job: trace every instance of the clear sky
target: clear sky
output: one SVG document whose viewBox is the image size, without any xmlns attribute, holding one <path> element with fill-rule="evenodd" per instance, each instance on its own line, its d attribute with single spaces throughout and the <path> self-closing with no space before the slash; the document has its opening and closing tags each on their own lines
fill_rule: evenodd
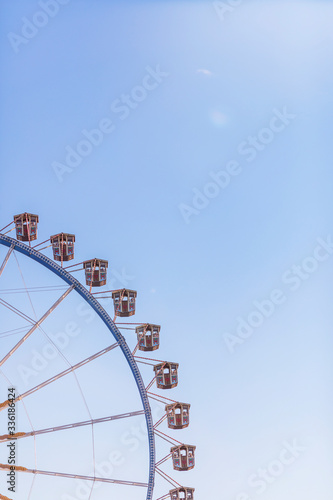
<svg viewBox="0 0 333 500">
<path fill-rule="evenodd" d="M 40 215 L 40 242 L 61 231 L 75 234 L 77 263 L 94 256 L 109 259 L 109 287 L 128 286 L 138 291 L 138 321 L 161 323 L 163 343 L 157 357 L 180 362 L 180 387 L 172 394 L 191 403 L 191 428 L 183 432 L 184 440 L 197 445 L 197 466 L 192 472 L 173 474 L 183 484 L 196 487 L 195 499 L 216 498 L 227 500 L 331 500 L 332 487 L 332 312 L 329 301 L 333 266 L 331 137 L 332 93 L 332 1 L 275 0 L 177 1 L 55 0 L 57 4 L 45 1 L 17 0 L 3 4 L 1 19 L 1 168 L 0 199 L 2 228 L 12 220 L 13 215 L 26 211 Z M 69 321 L 73 312 L 65 307 L 63 321 Z M 168 485 L 158 485 L 160 496 L 168 491 Z M 36 283 L 44 282 L 36 270 Z"/>
</svg>

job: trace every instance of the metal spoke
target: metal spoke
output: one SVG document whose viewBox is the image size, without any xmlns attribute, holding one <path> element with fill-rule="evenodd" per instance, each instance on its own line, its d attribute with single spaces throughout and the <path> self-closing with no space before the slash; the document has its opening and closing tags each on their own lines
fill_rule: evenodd
<svg viewBox="0 0 333 500">
<path fill-rule="evenodd" d="M 160 425 L 166 420 L 168 416 L 167 413 L 162 417 L 161 417 L 159 421 L 154 425 L 154 429 L 156 430 L 156 428 Z"/>
<path fill-rule="evenodd" d="M 0 362 L 0 368 L 10 357 L 24 342 L 40 325 L 56 308 L 68 295 L 74 288 L 76 286 L 72 285 L 71 287 L 66 290 L 66 291 L 53 305 L 38 321 L 34 323 L 32 327 L 16 345 L 9 352 Z"/>
<path fill-rule="evenodd" d="M 34 320 L 25 314 L 21 312 L 21 311 L 10 304 L 4 300 L 0 298 L 0 303 L 5 307 L 19 316 L 31 324 L 34 324 Z"/>
<path fill-rule="evenodd" d="M 98 477 L 81 475 L 73 474 L 69 474 L 58 472 L 45 471 L 33 469 L 29 469 L 24 467 L 19 466 L 15 466 L 15 470 L 19 472 L 24 472 L 28 473 L 44 475 L 55 476 L 73 479 L 88 480 L 88 481 L 120 484 L 123 485 L 136 486 L 148 488 L 148 484 L 146 483 L 119 480 L 108 478 L 102 478 Z M 0 470 L 10 470 L 12 466 L 4 464 L 0 464 Z"/>
<path fill-rule="evenodd" d="M 85 426 L 103 423 L 115 420 L 137 416 L 144 415 L 144 410 L 141 410 L 133 412 L 111 416 L 79 422 L 78 423 L 68 424 L 60 426 L 48 428 L 40 430 L 32 431 L 25 433 L 16 433 L 12 435 L 7 434 L 0 437 L 0 442 L 4 442 L 9 440 L 18 439 L 39 435 L 54 432 L 75 428 Z"/>
<path fill-rule="evenodd" d="M 14 248 L 14 244 L 12 244 L 8 251 L 6 256 L 1 266 L 0 271 L 0 276 L 1 276 L 4 269 Z"/>
<path fill-rule="evenodd" d="M 158 467 L 166 461 L 172 456 L 172 453 L 170 453 L 158 462 L 155 465 L 156 469 Z"/>
<path fill-rule="evenodd" d="M 182 486 L 176 481 L 168 475 L 163 471 L 159 469 L 159 468 L 155 466 L 155 469 L 158 474 L 164 479 L 168 482 L 169 482 L 174 488 L 176 484 L 179 488 L 180 487 Z"/>
<path fill-rule="evenodd" d="M 14 401 L 19 401 L 48 385 L 68 374 L 74 371 L 88 363 L 94 360 L 117 347 L 120 344 L 116 343 L 108 347 L 91 356 L 80 362 L 72 366 L 60 373 L 40 384 L 31 389 L 14 399 Z M 0 404 L 0 411 L 7 407 L 10 402 L 6 401 Z"/>
<path fill-rule="evenodd" d="M 156 431 L 154 431 L 156 435 L 168 442 L 174 446 L 178 444 L 178 445 L 182 446 L 183 443 L 169 436 L 161 431 L 157 429 L 154 430 Z"/>
</svg>

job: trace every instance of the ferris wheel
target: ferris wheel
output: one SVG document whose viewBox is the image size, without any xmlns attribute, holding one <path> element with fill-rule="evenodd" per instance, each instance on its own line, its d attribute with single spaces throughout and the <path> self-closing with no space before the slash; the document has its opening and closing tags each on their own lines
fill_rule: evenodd
<svg viewBox="0 0 333 500">
<path fill-rule="evenodd" d="M 68 265 L 74 258 L 75 234 L 57 233 L 41 243 L 36 244 L 39 217 L 28 212 L 14 216 L 12 222 L 0 230 L 0 248 L 3 252 L 0 264 L 0 306 L 1 316 L 0 347 L 0 472 L 1 481 L 0 500 L 37 500 L 47 493 L 48 499 L 59 498 L 63 500 L 106 499 L 113 495 L 120 499 L 153 500 L 156 474 L 167 483 L 164 494 L 157 500 L 194 500 L 194 488 L 184 486 L 163 469 L 169 464 L 176 471 L 189 471 L 195 467 L 195 446 L 186 444 L 161 430 L 163 423 L 174 432 L 189 427 L 190 404 L 168 398 L 160 393 L 178 386 L 178 363 L 145 357 L 160 347 L 160 325 L 149 323 L 120 322 L 121 318 L 131 318 L 136 312 L 137 291 L 126 288 L 93 292 L 93 288 L 105 286 L 107 282 L 108 260 L 95 258 Z M 119 440 L 130 447 L 127 454 L 115 449 L 110 453 L 109 445 Z M 113 301 L 114 315 L 113 320 L 100 303 L 106 300 Z M 80 270 L 84 271 L 85 285 L 73 276 Z M 158 404 L 159 413 L 154 422 L 152 403 Z M 41 252 L 49 248 L 52 252 L 53 260 Z M 75 481 L 76 490 L 69 488 L 70 480 Z M 72 320 L 74 310 L 81 323 Z M 16 240 L 7 234 L 16 230 Z M 23 286 L 15 288 L 19 279 Z M 50 333 L 61 328 L 61 333 Z M 153 392 L 154 383 L 159 391 Z M 140 421 L 141 434 L 137 431 Z M 132 375 L 129 382 L 128 369 Z M 69 319 L 64 327 L 64 318 Z"/>
</svg>

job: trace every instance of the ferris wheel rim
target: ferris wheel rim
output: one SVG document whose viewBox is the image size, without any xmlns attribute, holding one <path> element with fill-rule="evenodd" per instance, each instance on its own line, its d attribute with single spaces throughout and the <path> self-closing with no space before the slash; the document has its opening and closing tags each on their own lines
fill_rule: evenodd
<svg viewBox="0 0 333 500">
<path fill-rule="evenodd" d="M 66 270 L 39 251 L 15 239 L 0 233 L 0 244 L 13 250 L 16 250 L 20 253 L 42 265 L 59 277 L 69 285 L 74 287 L 73 289 L 88 303 L 104 323 L 117 342 L 130 368 L 138 389 L 144 410 L 148 434 L 149 454 L 149 474 L 146 500 L 152 500 L 155 480 L 155 465 L 156 459 L 155 442 L 154 425 L 148 396 L 144 382 L 133 355 L 128 346 L 125 339 L 110 316 L 91 293 L 75 278 Z"/>
</svg>

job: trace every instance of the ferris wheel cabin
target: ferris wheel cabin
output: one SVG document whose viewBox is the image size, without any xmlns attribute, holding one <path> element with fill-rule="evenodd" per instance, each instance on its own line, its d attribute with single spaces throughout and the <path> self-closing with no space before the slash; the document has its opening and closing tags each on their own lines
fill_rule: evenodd
<svg viewBox="0 0 333 500">
<path fill-rule="evenodd" d="M 85 271 L 86 285 L 96 287 L 102 286 L 106 284 L 107 274 L 108 261 L 99 259 L 94 259 L 83 262 L 83 267 Z"/>
<path fill-rule="evenodd" d="M 136 327 L 137 338 L 139 345 L 139 350 L 144 351 L 153 351 L 159 348 L 160 342 L 160 331 L 161 327 L 159 325 L 151 324 L 147 324 Z"/>
<path fill-rule="evenodd" d="M 135 314 L 136 302 L 137 292 L 132 290 L 126 289 L 116 290 L 112 292 L 112 296 L 114 304 L 115 315 L 121 317 L 127 317 L 131 316 Z"/>
<path fill-rule="evenodd" d="M 74 259 L 74 246 L 75 238 L 74 234 L 60 233 L 49 237 L 52 245 L 53 255 L 54 260 L 68 261 Z"/>
<path fill-rule="evenodd" d="M 183 444 L 183 445 L 171 448 L 172 457 L 173 463 L 173 469 L 180 471 L 185 471 L 193 469 L 195 464 L 194 453 L 196 447 L 191 445 L 187 445 Z"/>
<path fill-rule="evenodd" d="M 167 419 L 168 427 L 172 429 L 181 429 L 185 428 L 189 426 L 189 414 L 190 404 L 178 403 L 174 404 L 166 405 L 165 409 L 167 413 Z"/>
<path fill-rule="evenodd" d="M 16 232 L 16 236 L 17 240 L 22 241 L 32 241 L 37 239 L 37 227 L 39 220 L 38 215 L 27 213 L 22 213 L 14 216 L 14 220 Z"/>
<path fill-rule="evenodd" d="M 191 488 L 184 487 L 176 489 L 169 491 L 171 500 L 193 500 L 194 498 L 194 488 Z"/>
<path fill-rule="evenodd" d="M 170 389 L 176 387 L 178 383 L 178 370 L 179 364 L 166 362 L 167 363 L 162 363 L 154 366 L 154 370 L 156 375 L 156 379 L 157 387 L 161 389 Z"/>
<path fill-rule="evenodd" d="M 75 235 L 71 234 L 64 233 L 60 233 L 49 237 L 52 245 L 54 260 L 59 261 L 68 261 L 74 259 L 74 249 Z"/>
</svg>

